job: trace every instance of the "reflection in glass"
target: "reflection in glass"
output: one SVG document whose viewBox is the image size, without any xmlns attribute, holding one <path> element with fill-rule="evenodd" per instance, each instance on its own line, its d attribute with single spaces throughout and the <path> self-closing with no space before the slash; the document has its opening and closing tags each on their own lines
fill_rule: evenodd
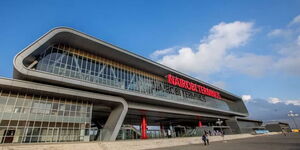
<svg viewBox="0 0 300 150">
<path fill-rule="evenodd" d="M 161 98 L 187 103 L 191 103 L 224 110 L 231 110 L 226 102 L 205 96 L 198 93 L 193 92 L 167 84 L 167 83 L 150 77 L 138 71 L 133 71 L 130 68 L 107 59 L 95 59 L 96 56 L 92 56 L 89 54 L 90 57 L 82 56 L 77 52 L 75 53 L 69 50 L 70 49 L 66 50 L 62 48 L 58 48 L 57 46 L 53 46 L 45 50 L 46 51 L 38 58 L 39 62 L 37 65 L 36 70 L 44 71 L 50 73 L 70 78 L 74 78 L 85 81 L 101 85 L 107 86 L 138 93 L 149 95 L 156 97 Z M 209 101 L 205 100 L 209 98 Z"/>
</svg>

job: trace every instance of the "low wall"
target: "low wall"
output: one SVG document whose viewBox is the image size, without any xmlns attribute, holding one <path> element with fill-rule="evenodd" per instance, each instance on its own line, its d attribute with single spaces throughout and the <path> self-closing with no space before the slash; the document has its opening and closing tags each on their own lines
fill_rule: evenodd
<svg viewBox="0 0 300 150">
<path fill-rule="evenodd" d="M 176 146 L 192 144 L 198 144 L 202 143 L 201 138 L 199 137 L 187 137 L 186 138 L 182 138 L 160 139 L 138 140 L 117 141 L 113 142 L 93 142 L 61 143 L 50 143 L 28 144 L 9 144 L 0 146 L 0 150 L 128 150 L 149 149 L 165 147 Z M 228 140 L 248 138 L 252 137 L 279 134 L 278 132 L 273 132 L 271 133 L 259 135 L 243 134 L 225 135 L 224 140 Z M 224 139 L 220 136 L 209 136 L 210 142 L 218 141 L 222 141 Z"/>
</svg>

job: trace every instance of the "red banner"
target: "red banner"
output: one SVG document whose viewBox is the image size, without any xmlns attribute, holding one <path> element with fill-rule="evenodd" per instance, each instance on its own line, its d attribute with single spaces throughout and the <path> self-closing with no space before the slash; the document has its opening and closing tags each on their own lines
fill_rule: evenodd
<svg viewBox="0 0 300 150">
<path fill-rule="evenodd" d="M 216 91 L 212 90 L 200 85 L 190 82 L 180 78 L 174 76 L 170 74 L 167 75 L 168 83 L 175 86 L 176 86 L 192 91 L 197 92 L 201 94 L 209 96 L 214 98 L 221 99 L 220 93 Z"/>
</svg>

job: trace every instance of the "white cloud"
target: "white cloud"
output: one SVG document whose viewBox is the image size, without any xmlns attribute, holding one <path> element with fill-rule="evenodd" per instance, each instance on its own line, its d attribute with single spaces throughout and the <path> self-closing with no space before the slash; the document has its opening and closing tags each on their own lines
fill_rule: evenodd
<svg viewBox="0 0 300 150">
<path fill-rule="evenodd" d="M 156 59 L 161 56 L 165 55 L 169 54 L 168 55 L 174 52 L 176 50 L 173 48 L 166 48 L 168 49 L 158 50 L 157 50 L 150 55 L 150 56 L 152 59 Z"/>
<path fill-rule="evenodd" d="M 251 95 L 242 95 L 242 99 L 244 102 L 248 102 L 252 100 L 252 99 Z"/>
<path fill-rule="evenodd" d="M 280 29 L 274 29 L 276 30 L 272 30 L 269 34 L 268 32 L 268 36 L 272 37 L 273 36 L 277 36 L 282 35 L 283 31 Z"/>
<path fill-rule="evenodd" d="M 286 28 L 282 29 L 281 28 L 282 32 L 288 33 L 290 33 L 285 36 L 280 37 L 282 41 L 279 45 L 278 51 L 279 57 L 278 57 L 276 62 L 274 62 L 274 68 L 277 72 L 278 71 L 293 75 L 300 75 L 300 27 L 300 15 L 296 17 L 290 22 L 296 26 L 288 26 Z M 296 25 L 296 23 L 299 23 L 299 24 Z"/>
<path fill-rule="evenodd" d="M 300 106 L 300 100 L 287 100 L 286 99 L 285 104 L 289 105 L 287 104 L 291 104 L 295 105 Z"/>
<path fill-rule="evenodd" d="M 275 104 L 280 103 L 288 105 L 292 104 L 293 105 L 300 106 L 300 100 L 282 100 L 278 98 L 274 97 L 270 97 L 267 101 L 270 103 Z"/>
<path fill-rule="evenodd" d="M 300 55 L 290 55 L 292 56 L 287 56 L 279 59 L 274 65 L 275 67 L 278 71 L 282 71 L 289 74 L 296 75 L 300 75 Z"/>
<path fill-rule="evenodd" d="M 279 29 L 275 29 L 267 35 L 280 39 L 276 43 L 276 49 L 272 51 L 273 53 L 266 55 L 261 55 L 253 53 L 245 53 L 237 50 L 233 51 L 234 48 L 239 48 L 248 42 L 251 37 L 255 32 L 254 25 L 252 22 L 245 22 L 237 21 L 229 23 L 225 23 L 223 22 L 216 25 L 211 28 L 207 37 L 203 37 L 197 48 L 186 47 L 178 48 L 169 48 L 162 50 L 155 51 L 150 57 L 165 65 L 188 74 L 199 77 L 204 78 L 211 74 L 235 72 L 257 77 L 262 76 L 269 72 L 277 72 L 292 75 L 300 75 L 300 14 L 289 23 L 294 25 L 292 26 L 287 25 L 285 28 Z"/>
<path fill-rule="evenodd" d="M 221 23 L 212 27 L 210 30 L 210 34 L 206 37 L 202 39 L 197 49 L 193 50 L 192 48 L 188 47 L 180 48 L 176 54 L 164 55 L 158 62 L 168 66 L 175 69 L 183 71 L 189 73 L 203 74 L 205 75 L 213 73 L 220 71 L 221 68 L 224 63 L 224 59 L 228 53 L 232 48 L 236 48 L 241 46 L 245 44 L 249 39 L 254 32 L 253 27 L 253 23 L 249 22 L 244 22 L 236 21 L 231 23 Z"/>
<path fill-rule="evenodd" d="M 299 35 L 296 42 L 298 46 L 299 45 L 300 47 L 300 35 Z"/>
<path fill-rule="evenodd" d="M 290 23 L 290 25 L 296 24 L 300 23 L 300 15 L 299 15 L 295 17 L 294 18 Z"/>
<path fill-rule="evenodd" d="M 279 98 L 274 97 L 270 97 L 267 101 L 270 103 L 275 104 L 282 102 Z"/>
</svg>

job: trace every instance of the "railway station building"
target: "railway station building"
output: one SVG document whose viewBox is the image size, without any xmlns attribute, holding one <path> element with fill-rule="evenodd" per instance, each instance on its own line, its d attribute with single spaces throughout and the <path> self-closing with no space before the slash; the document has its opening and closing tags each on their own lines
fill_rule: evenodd
<svg viewBox="0 0 300 150">
<path fill-rule="evenodd" d="M 1 143 L 26 143 L 49 142 L 90 141 L 109 141 L 131 139 L 140 139 L 174 137 L 198 136 L 205 130 L 211 132 L 223 132 L 227 134 L 236 134 L 250 132 L 259 126 L 259 122 L 246 119 L 248 112 L 241 98 L 227 91 L 138 55 L 73 29 L 61 27 L 48 32 L 16 55 L 13 61 L 14 70 L 13 78 L 0 78 L 0 137 Z"/>
</svg>

